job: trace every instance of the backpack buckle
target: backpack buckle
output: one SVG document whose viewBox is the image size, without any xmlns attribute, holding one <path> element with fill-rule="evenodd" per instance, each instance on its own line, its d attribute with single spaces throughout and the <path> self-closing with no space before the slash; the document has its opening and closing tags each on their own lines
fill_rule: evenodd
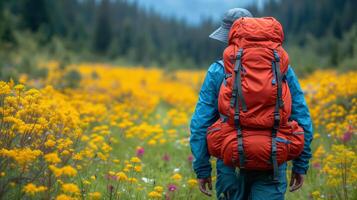
<svg viewBox="0 0 357 200">
<path fill-rule="evenodd" d="M 235 114 L 234 117 L 234 122 L 236 126 L 239 125 L 239 114 Z"/>
<path fill-rule="evenodd" d="M 274 115 L 274 121 L 280 121 L 280 114 L 275 112 Z"/>
<path fill-rule="evenodd" d="M 274 57 L 276 61 L 276 62 L 280 62 L 280 58 L 277 51 L 275 49 L 274 51 L 273 54 L 274 52 Z"/>
<path fill-rule="evenodd" d="M 284 105 L 284 101 L 281 99 L 279 99 L 279 104 L 281 109 Z"/>
<path fill-rule="evenodd" d="M 237 55 L 237 60 L 240 60 L 242 56 L 243 50 L 243 48 L 240 48 Z"/>
</svg>

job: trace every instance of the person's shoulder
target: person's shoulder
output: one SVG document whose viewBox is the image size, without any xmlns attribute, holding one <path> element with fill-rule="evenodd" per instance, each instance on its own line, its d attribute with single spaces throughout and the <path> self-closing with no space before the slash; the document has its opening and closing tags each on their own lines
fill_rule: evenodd
<svg viewBox="0 0 357 200">
<path fill-rule="evenodd" d="M 214 75 L 224 75 L 224 65 L 222 60 L 218 60 L 216 61 L 210 65 L 210 67 L 208 69 L 208 73 L 210 73 Z"/>
<path fill-rule="evenodd" d="M 297 79 L 297 77 L 294 70 L 290 64 L 288 67 L 288 69 L 285 75 L 287 80 L 290 81 L 294 79 Z"/>
</svg>

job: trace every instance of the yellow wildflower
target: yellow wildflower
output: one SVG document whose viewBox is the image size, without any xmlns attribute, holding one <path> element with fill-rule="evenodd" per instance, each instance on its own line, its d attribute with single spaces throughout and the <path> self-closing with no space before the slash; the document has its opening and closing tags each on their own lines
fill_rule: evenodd
<svg viewBox="0 0 357 200">
<path fill-rule="evenodd" d="M 156 145 L 157 141 L 156 143 L 156 140 L 152 139 L 148 141 L 148 144 L 152 146 Z"/>
<path fill-rule="evenodd" d="M 101 197 L 101 193 L 99 192 L 91 192 L 90 194 L 89 192 L 90 199 L 93 200 L 99 200 Z"/>
<path fill-rule="evenodd" d="M 139 165 L 134 167 L 134 171 L 138 172 L 142 172 L 142 167 L 143 166 Z"/>
<path fill-rule="evenodd" d="M 9 157 L 15 160 L 19 165 L 24 166 L 29 163 L 35 160 L 38 156 L 42 155 L 42 151 L 38 150 L 31 150 L 30 148 L 18 149 L 13 149 L 9 150 L 2 148 L 4 149 L 0 149 L 0 156 L 7 157 Z"/>
<path fill-rule="evenodd" d="M 139 181 L 135 178 L 128 178 L 128 182 L 135 183 L 137 183 Z"/>
<path fill-rule="evenodd" d="M 61 170 L 63 175 L 66 175 L 72 177 L 77 175 L 77 170 L 71 166 L 68 165 L 61 168 Z"/>
<path fill-rule="evenodd" d="M 61 162 L 61 159 L 59 158 L 57 153 L 51 153 L 44 155 L 44 157 L 45 161 L 51 164 L 55 164 Z"/>
<path fill-rule="evenodd" d="M 42 192 L 48 189 L 47 188 L 47 187 L 42 186 L 38 186 L 38 187 L 32 183 L 30 183 L 26 185 L 23 189 L 23 190 L 27 195 L 31 195 L 32 196 L 36 194 L 37 193 Z"/>
<path fill-rule="evenodd" d="M 14 89 L 20 91 L 24 90 L 25 86 L 21 84 L 19 84 L 15 86 Z"/>
<path fill-rule="evenodd" d="M 5 95 L 10 93 L 11 91 L 9 86 L 6 82 L 2 81 L 0 81 L 0 95 Z"/>
<path fill-rule="evenodd" d="M 149 197 L 154 199 L 158 199 L 162 198 L 162 194 L 160 194 L 160 193 L 156 191 L 153 191 L 148 194 Z"/>
<path fill-rule="evenodd" d="M 314 200 L 322 200 L 321 195 L 319 191 L 315 191 L 311 193 L 311 195 L 313 199 Z"/>
<path fill-rule="evenodd" d="M 49 148 L 50 147 L 54 147 L 56 144 L 57 143 L 53 140 L 50 139 L 46 141 L 44 145 L 45 145 L 45 147 Z"/>
<path fill-rule="evenodd" d="M 57 196 L 56 199 L 57 200 L 75 200 L 78 198 L 74 198 L 70 196 L 63 194 L 61 194 Z"/>
<path fill-rule="evenodd" d="M 115 175 L 117 176 L 117 180 L 121 181 L 125 181 L 129 179 L 128 178 L 127 175 L 123 172 L 119 172 Z"/>
<path fill-rule="evenodd" d="M 75 194 L 79 194 L 80 192 L 80 191 L 77 185 L 76 185 L 72 183 L 66 183 L 62 185 L 62 191 L 66 193 Z"/>
<path fill-rule="evenodd" d="M 64 152 L 63 150 L 61 154 L 64 156 L 70 155 L 70 152 L 68 150 L 64 150 Z"/>
<path fill-rule="evenodd" d="M 140 163 L 141 162 L 140 158 L 136 157 L 132 157 L 130 160 L 130 162 L 135 163 Z"/>
<path fill-rule="evenodd" d="M 187 182 L 190 188 L 196 187 L 198 182 L 196 179 L 189 179 Z"/>
<path fill-rule="evenodd" d="M 179 181 L 183 178 L 182 177 L 179 173 L 174 174 L 172 177 L 171 175 L 171 179 L 173 179 L 175 181 Z"/>
<path fill-rule="evenodd" d="M 155 186 L 154 189 L 156 192 L 161 193 L 162 193 L 164 189 L 163 188 L 162 186 Z"/>
<path fill-rule="evenodd" d="M 89 181 L 84 179 L 83 181 L 82 179 L 83 184 L 86 185 L 90 185 L 92 183 Z"/>
<path fill-rule="evenodd" d="M 58 177 L 62 175 L 62 170 L 61 170 L 55 166 L 54 165 L 50 165 L 49 168 L 56 177 Z"/>
</svg>

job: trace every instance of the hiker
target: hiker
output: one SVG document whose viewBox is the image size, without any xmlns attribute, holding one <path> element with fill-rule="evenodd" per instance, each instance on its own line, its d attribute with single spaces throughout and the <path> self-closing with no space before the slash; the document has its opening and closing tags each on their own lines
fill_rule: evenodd
<svg viewBox="0 0 357 200">
<path fill-rule="evenodd" d="M 228 50 L 235 49 L 234 55 L 240 55 L 233 59 L 227 57 L 212 64 L 209 68 L 202 86 L 199 97 L 190 125 L 191 134 L 190 139 L 191 150 L 194 156 L 193 167 L 198 179 L 200 191 L 208 196 L 212 196 L 212 184 L 210 155 L 207 142 L 207 129 L 212 126 L 217 123 L 221 126 L 229 126 L 226 118 L 220 111 L 218 98 L 221 98 L 221 87 L 227 87 L 227 80 L 231 79 L 232 73 L 238 73 L 236 77 L 241 76 L 240 73 L 251 75 L 248 66 L 244 66 L 244 62 L 249 62 L 243 59 L 249 55 L 249 49 L 227 48 L 224 53 L 233 53 Z M 268 170 L 249 170 L 248 167 L 240 170 L 237 166 L 243 166 L 253 161 L 245 159 L 247 147 L 243 142 L 243 152 L 229 154 L 227 160 L 218 157 L 216 164 L 217 171 L 216 188 L 215 186 L 217 199 L 232 199 L 236 200 L 247 199 L 258 200 L 262 199 L 277 200 L 284 199 L 285 194 L 287 187 L 286 172 L 287 168 L 286 159 L 275 161 L 279 155 L 282 146 L 277 139 L 276 135 L 282 135 L 276 126 L 274 121 L 275 136 L 269 140 L 275 143 L 274 146 L 271 142 L 271 147 L 278 145 L 278 153 L 270 162 L 265 163 L 271 166 L 279 162 L 279 166 Z M 281 46 L 279 52 L 271 52 L 271 56 L 274 61 L 270 65 L 275 77 L 273 79 L 271 85 L 278 88 L 286 85 L 287 89 L 284 88 L 278 92 L 288 95 L 289 98 L 276 96 L 276 105 L 274 113 L 278 115 L 278 126 L 291 123 L 291 121 L 297 122 L 295 127 L 301 127 L 303 130 L 301 148 L 292 161 L 292 168 L 290 184 L 290 192 L 298 190 L 303 184 L 305 175 L 308 169 L 311 156 L 311 151 L 310 146 L 312 139 L 312 123 L 307 105 L 305 101 L 303 92 L 300 86 L 297 78 L 291 66 L 288 66 L 287 59 Z M 245 95 L 248 96 L 247 91 L 243 89 L 243 95 L 239 93 L 239 85 L 233 84 L 235 85 L 228 89 L 232 94 L 231 100 L 236 109 L 234 112 L 237 118 L 243 113 L 239 121 L 234 121 L 235 126 L 231 137 L 235 137 L 227 148 L 237 148 L 242 142 L 237 140 L 239 133 L 235 134 L 238 130 L 243 131 L 243 141 L 249 141 L 244 136 L 246 130 L 243 124 L 248 122 L 242 121 L 245 113 L 244 108 L 248 112 L 252 111 L 250 101 L 255 102 L 264 97 L 257 97 L 243 102 Z M 236 8 L 230 10 L 225 13 L 221 26 L 208 37 L 219 41 L 227 45 L 238 41 L 233 38 L 230 42 L 230 30 L 236 20 L 244 20 L 241 25 L 255 19 L 248 10 L 240 8 Z M 226 73 L 227 64 L 238 69 L 230 74 Z M 286 69 L 285 75 L 281 75 L 281 79 L 277 70 L 284 69 L 284 65 Z M 291 136 L 299 138 L 295 142 L 301 142 L 301 136 L 291 134 Z M 279 109 L 286 109 L 289 114 L 279 113 Z M 264 22 L 273 22 L 280 25 L 277 21 L 261 19 Z M 234 166 L 225 165 L 225 163 L 233 162 Z M 258 160 L 256 165 L 249 165 L 255 167 L 259 167 Z M 223 148 L 219 142 L 217 148 Z M 239 156 L 238 161 L 231 161 Z M 249 61 L 258 61 L 253 58 Z M 241 122 L 243 127 L 238 127 Z M 226 101 L 223 96 L 222 102 Z M 261 143 L 262 147 L 266 143 Z M 272 132 L 270 127 L 269 134 Z M 247 55 L 243 53 L 248 51 Z M 217 138 L 222 140 L 226 138 Z M 283 121 L 285 116 L 286 122 Z M 239 63 L 243 61 L 243 65 Z M 283 38 L 280 38 L 282 43 Z"/>
</svg>

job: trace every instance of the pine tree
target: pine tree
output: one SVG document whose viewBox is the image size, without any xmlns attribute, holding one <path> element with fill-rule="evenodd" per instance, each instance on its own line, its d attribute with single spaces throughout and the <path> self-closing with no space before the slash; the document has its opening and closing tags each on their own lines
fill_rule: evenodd
<svg viewBox="0 0 357 200">
<path fill-rule="evenodd" d="M 106 53 L 110 44 L 112 38 L 110 19 L 109 4 L 109 0 L 102 0 L 99 8 L 98 15 L 96 22 L 96 25 L 94 35 L 94 51 L 100 53 Z"/>
</svg>

